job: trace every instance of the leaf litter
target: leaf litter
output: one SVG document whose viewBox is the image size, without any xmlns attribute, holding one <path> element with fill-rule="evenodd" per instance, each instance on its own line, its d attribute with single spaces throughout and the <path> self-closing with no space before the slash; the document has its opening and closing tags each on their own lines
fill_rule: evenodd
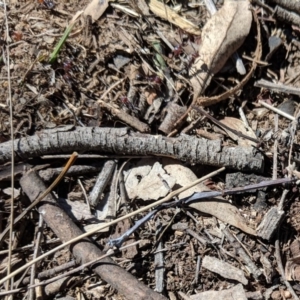
<svg viewBox="0 0 300 300">
<path fill-rule="evenodd" d="M 124 241 L 124 245 L 139 244 L 113 254 L 114 261 L 145 285 L 157 291 L 156 296 L 172 299 L 198 299 L 220 297 L 224 299 L 285 299 L 299 297 L 299 247 L 298 243 L 299 221 L 298 188 L 296 184 L 281 186 L 281 178 L 299 179 L 298 93 L 299 77 L 299 25 L 297 21 L 297 7 L 285 7 L 285 2 L 277 0 L 260 7 L 260 1 L 217 1 L 215 9 L 197 2 L 165 1 L 64 1 L 40 0 L 8 3 L 9 37 L 3 32 L 1 39 L 2 45 L 9 44 L 10 66 L 4 50 L 1 57 L 1 103 L 0 107 L 1 143 L 10 142 L 9 110 L 6 102 L 8 86 L 7 68 L 10 68 L 13 109 L 13 137 L 22 143 L 30 136 L 39 135 L 49 129 L 67 130 L 75 131 L 77 127 L 106 127 L 121 128 L 127 126 L 138 133 L 135 139 L 144 138 L 142 134 L 172 136 L 176 138 L 179 134 L 221 140 L 221 147 L 251 147 L 255 153 L 262 153 L 264 168 L 262 181 L 251 171 L 239 173 L 229 168 L 224 172 L 177 195 L 172 204 L 153 209 L 148 219 L 147 212 L 138 214 L 92 236 L 100 247 L 107 250 L 110 241 L 123 235 L 145 218 L 146 222 L 142 224 Z M 128 162 L 119 145 L 114 143 L 115 156 L 109 153 L 90 153 L 89 148 L 80 150 L 78 167 L 71 170 L 53 192 L 62 200 L 58 204 L 68 212 L 75 223 L 85 231 L 162 199 L 172 192 L 215 170 L 215 167 L 171 159 L 174 155 L 169 148 L 169 158 L 162 157 L 146 158 L 133 152 Z M 62 284 L 56 289 L 42 285 L 45 294 L 53 298 L 59 295 L 75 297 L 134 299 L 134 285 L 128 294 L 96 276 L 90 268 L 72 275 L 73 279 L 65 289 Z M 41 230 L 43 238 L 39 246 L 36 239 L 38 215 L 34 209 L 20 226 L 16 225 L 11 266 L 14 271 L 29 260 L 35 248 L 41 248 L 43 253 L 53 249 L 57 242 L 53 229 L 44 225 Z M 59 157 L 62 153 L 45 153 L 43 149 L 38 149 L 39 156 L 19 157 L 15 175 L 15 214 L 19 214 L 28 206 L 29 200 L 20 187 L 19 179 L 30 168 L 54 170 L 63 166 L 66 157 Z M 90 205 L 88 196 L 96 183 L 97 171 L 90 172 L 92 163 L 113 158 L 117 166 L 109 183 L 99 194 L 100 206 Z M 9 165 L 2 165 L 0 170 L 1 188 L 1 232 L 8 224 L 12 191 L 7 175 Z M 60 250 L 36 265 L 35 278 L 45 279 L 43 271 L 60 266 L 65 273 L 64 263 L 77 256 L 73 253 Z M 24 298 L 29 282 L 28 274 L 22 282 L 19 273 L 15 278 L 16 299 Z M 233 191 L 214 198 L 203 199 L 184 205 L 184 201 L 197 193 Z M 7 235 L 1 244 L 0 268 L 3 277 L 7 274 Z M 195 109 L 202 104 L 210 118 Z M 236 67 L 242 59 L 246 73 Z M 256 184 L 247 194 L 242 188 Z M 217 155 L 208 147 L 206 156 Z M 223 167 L 224 161 L 216 161 L 215 166 Z M 126 276 L 114 280 L 126 282 Z M 4 21 L 4 13 L 1 9 L 0 17 Z M 268 104 L 271 108 L 262 106 L 261 102 Z M 65 258 L 53 262 L 54 257 Z M 158 137 L 157 148 L 162 147 Z M 158 276 L 157 265 L 162 269 Z M 292 117 L 286 119 L 284 113 Z"/>
</svg>

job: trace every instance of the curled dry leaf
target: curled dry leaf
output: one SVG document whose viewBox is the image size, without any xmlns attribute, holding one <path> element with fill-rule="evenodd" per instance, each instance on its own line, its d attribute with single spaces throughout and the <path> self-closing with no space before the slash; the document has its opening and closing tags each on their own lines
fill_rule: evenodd
<svg viewBox="0 0 300 300">
<path fill-rule="evenodd" d="M 202 44 L 199 53 L 199 57 L 197 58 L 190 71 L 191 81 L 194 91 L 194 100 L 203 92 L 210 82 L 213 75 L 217 73 L 224 65 L 229 57 L 242 45 L 250 30 L 252 19 L 252 14 L 249 8 L 249 2 L 246 0 L 239 1 L 227 0 L 224 5 L 205 25 L 202 32 Z"/>
<path fill-rule="evenodd" d="M 145 159 L 138 162 L 135 167 L 133 167 L 126 172 L 124 177 L 125 181 L 125 187 L 129 198 L 132 199 L 138 198 L 146 201 L 149 200 L 157 200 L 162 197 L 165 197 L 169 192 L 169 187 L 170 189 L 175 185 L 175 180 L 170 176 L 166 172 L 163 168 L 161 164 L 153 159 Z"/>
<path fill-rule="evenodd" d="M 228 117 L 223 118 L 225 119 L 220 120 L 221 123 L 245 135 L 255 139 L 257 138 L 255 134 L 251 128 L 246 126 L 245 125 L 242 121 L 236 118 Z M 255 142 L 242 138 L 238 136 L 231 131 L 226 129 L 227 128 L 223 128 L 231 139 L 238 142 L 238 145 L 247 147 L 248 146 L 255 146 L 256 144 Z"/>
</svg>

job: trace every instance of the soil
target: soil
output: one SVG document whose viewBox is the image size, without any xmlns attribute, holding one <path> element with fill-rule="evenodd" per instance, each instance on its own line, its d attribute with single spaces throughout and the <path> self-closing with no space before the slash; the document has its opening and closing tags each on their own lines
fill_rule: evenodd
<svg viewBox="0 0 300 300">
<path fill-rule="evenodd" d="M 59 130 L 68 124 L 73 131 L 78 127 L 94 127 L 129 128 L 139 136 L 145 134 L 178 137 L 181 133 L 196 137 L 222 141 L 222 147 L 251 147 L 264 158 L 265 167 L 263 173 L 239 170 L 227 170 L 205 182 L 206 189 L 217 191 L 282 178 L 299 178 L 299 136 L 298 132 L 299 108 L 298 99 L 300 92 L 281 92 L 276 89 L 259 87 L 256 83 L 261 79 L 295 88 L 300 87 L 299 70 L 299 42 L 300 26 L 282 21 L 254 1 L 252 9 L 257 18 L 261 34 L 262 57 L 255 58 L 256 47 L 259 41 L 256 23 L 254 18 L 248 35 L 237 52 L 242 59 L 247 73 L 256 62 L 256 67 L 251 77 L 244 86 L 224 100 L 202 108 L 212 119 L 193 108 L 180 124 L 176 123 L 193 103 L 193 87 L 191 83 L 191 70 L 201 48 L 201 35 L 189 33 L 151 12 L 148 1 L 110 2 L 104 12 L 93 21 L 92 16 L 83 12 L 77 16 L 72 29 L 57 54 L 53 54 L 68 25 L 77 13 L 86 9 L 89 1 L 57 1 L 47 0 L 19 1 L 11 0 L 5 9 L 1 4 L 0 17 L 2 21 L 0 71 L 0 143 L 37 136 L 50 129 Z M 283 213 L 268 239 L 246 233 L 239 228 L 226 224 L 217 218 L 189 207 L 180 206 L 164 208 L 129 237 L 125 245 L 138 241 L 141 243 L 111 255 L 113 260 L 142 283 L 169 299 L 197 299 L 191 296 L 206 291 L 220 291 L 234 287 L 238 282 L 201 267 L 201 262 L 206 255 L 222 260 L 243 271 L 248 281 L 243 287 L 246 297 L 252 299 L 288 299 L 295 295 L 300 296 L 299 273 L 299 190 L 295 181 L 290 184 L 258 188 L 246 193 L 237 193 L 223 197 L 236 207 L 252 230 L 256 230 L 271 208 L 276 208 Z M 112 170 L 110 179 L 121 200 L 124 194 L 118 180 L 125 162 L 130 169 L 134 156 L 129 163 L 127 153 L 96 153 L 83 149 L 78 155 L 85 155 L 74 165 L 87 170 L 67 174 L 53 192 L 56 196 L 77 203 L 80 216 L 70 216 L 82 230 L 96 223 L 95 209 L 87 206 L 87 199 L 106 160 L 115 160 L 119 172 Z M 49 226 L 38 227 L 39 213 L 34 209 L 16 226 L 14 240 L 0 243 L 0 278 L 7 274 L 8 246 L 10 242 L 13 250 L 11 266 L 12 272 L 32 259 L 34 248 L 44 253 L 61 243 Z M 87 268 L 73 274 L 69 282 L 52 289 L 41 286 L 42 293 L 51 299 L 63 297 L 90 299 L 134 299 L 132 295 L 124 295 Z M 61 157 L 59 152 L 49 158 L 42 151 L 38 157 L 24 157 L 14 168 L 14 215 L 18 215 L 31 203 L 20 187 L 19 179 L 26 170 L 33 168 L 51 173 L 41 176 L 50 186 L 69 156 Z M 238 73 L 232 58 L 213 77 L 203 96 L 212 98 L 238 86 L 246 75 Z M 168 1 L 164 6 L 173 7 L 178 14 L 192 23 L 200 32 L 211 17 L 204 4 L 188 1 Z M 0 233 L 8 226 L 11 209 L 11 165 L 3 164 L 0 170 Z M 143 212 L 93 236 L 95 243 L 105 252 L 108 248 L 110 239 L 118 237 L 131 227 L 148 212 Z M 41 273 L 74 260 L 72 253 L 65 247 L 36 264 L 35 279 Z M 107 222 L 149 204 L 139 198 L 119 202 Z M 37 297 L 40 291 L 28 297 L 29 273 L 17 274 L 9 290 L 18 289 L 13 298 Z M 216 167 L 183 163 L 200 178 Z M 256 278 L 241 257 L 241 247 L 262 274 Z M 157 251 L 163 254 L 163 276 L 161 291 L 158 285 Z M 271 105 L 294 117 L 292 121 L 263 106 L 261 102 Z M 101 200 L 108 198 L 111 192 L 110 183 L 102 192 Z M 36 234 L 41 231 L 40 245 L 36 246 Z M 222 231 L 227 229 L 234 237 L 234 242 Z M 223 1 L 217 1 L 217 10 L 223 6 Z M 220 122 L 235 130 L 231 131 L 221 126 Z M 240 134 L 253 137 L 250 141 Z M 178 229 L 178 224 L 185 224 L 183 229 Z M 0 294 L 6 290 L 3 284 Z M 275 9 L 272 1 L 270 8 Z"/>
</svg>

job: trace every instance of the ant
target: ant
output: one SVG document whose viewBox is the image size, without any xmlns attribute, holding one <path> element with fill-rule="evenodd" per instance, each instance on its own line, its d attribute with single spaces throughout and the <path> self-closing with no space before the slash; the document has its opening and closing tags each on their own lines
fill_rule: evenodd
<svg viewBox="0 0 300 300">
<path fill-rule="evenodd" d="M 188 69 L 190 68 L 196 59 L 199 55 L 193 44 L 199 44 L 200 42 L 199 38 L 182 30 L 179 30 L 179 32 L 180 38 L 182 42 L 176 45 L 172 51 L 172 53 L 171 57 L 177 58 L 178 57 L 182 54 L 186 54 L 186 64 Z M 189 54 L 186 53 L 186 48 L 190 45 Z"/>
<path fill-rule="evenodd" d="M 71 76 L 70 72 L 72 68 L 72 60 L 70 59 L 68 59 L 64 61 L 63 64 L 64 75 L 63 76 L 64 79 L 69 82 L 71 78 Z"/>
<path fill-rule="evenodd" d="M 129 101 L 128 97 L 124 96 L 120 96 L 119 99 L 122 104 L 127 107 L 130 111 L 137 112 L 139 109 L 137 107 L 132 104 L 133 103 Z"/>
<path fill-rule="evenodd" d="M 66 59 L 63 63 L 63 71 L 64 69 L 65 73 L 69 73 L 71 71 L 72 67 L 72 60 L 70 59 Z"/>
<path fill-rule="evenodd" d="M 199 55 L 198 53 L 194 53 L 190 55 L 188 59 L 188 69 L 190 68 L 195 61 L 197 57 L 198 59 Z"/>
<path fill-rule="evenodd" d="M 182 44 L 178 44 L 180 45 L 175 46 L 172 52 L 174 57 L 179 57 L 181 53 L 182 54 L 184 52 L 183 49 Z"/>
<path fill-rule="evenodd" d="M 55 3 L 51 0 L 38 0 L 39 3 L 42 4 L 47 8 L 51 10 L 52 9 L 55 7 Z"/>
<path fill-rule="evenodd" d="M 14 31 L 13 33 L 13 37 L 15 41 L 19 41 L 22 40 L 23 36 L 22 32 L 18 31 Z"/>
<path fill-rule="evenodd" d="M 62 76 L 64 80 L 70 84 L 72 80 L 72 76 L 71 73 L 73 66 L 73 60 L 69 58 L 68 58 L 62 63 L 62 67 L 57 69 L 58 70 L 63 70 L 63 76 Z"/>
<path fill-rule="evenodd" d="M 162 84 L 162 80 L 159 76 L 155 75 L 148 76 L 144 76 L 139 73 L 137 73 L 136 76 L 136 80 L 141 81 L 148 81 L 154 85 L 160 86 Z"/>
</svg>

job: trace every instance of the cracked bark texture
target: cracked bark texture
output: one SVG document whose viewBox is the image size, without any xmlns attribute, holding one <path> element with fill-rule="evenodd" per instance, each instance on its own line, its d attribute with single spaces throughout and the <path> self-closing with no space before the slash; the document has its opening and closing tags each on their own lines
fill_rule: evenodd
<svg viewBox="0 0 300 300">
<path fill-rule="evenodd" d="M 94 152 L 109 153 L 129 155 L 148 155 L 167 156 L 171 157 L 194 164 L 204 164 L 216 166 L 222 166 L 233 169 L 248 171 L 263 172 L 264 164 L 263 156 L 259 153 L 255 153 L 255 149 L 251 147 L 222 147 L 222 141 L 218 140 L 213 141 L 202 138 L 197 138 L 192 136 L 184 135 L 174 138 L 166 137 L 159 135 L 154 135 L 135 133 L 127 128 L 114 128 L 80 127 L 67 126 L 49 130 L 45 130 L 33 136 L 21 138 L 14 141 L 15 157 L 15 161 L 24 160 L 30 157 L 35 157 L 47 154 L 70 153 L 76 150 L 79 154 L 85 152 Z M 0 163 L 5 163 L 11 160 L 11 141 L 0 144 Z"/>
</svg>

